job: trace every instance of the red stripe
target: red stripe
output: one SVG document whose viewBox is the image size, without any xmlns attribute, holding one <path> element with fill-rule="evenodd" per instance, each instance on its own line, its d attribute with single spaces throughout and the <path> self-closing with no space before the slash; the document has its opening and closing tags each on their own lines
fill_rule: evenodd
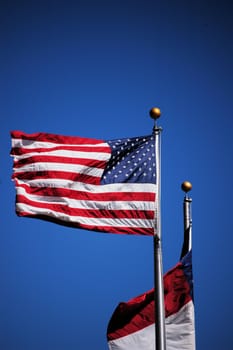
<svg viewBox="0 0 233 350">
<path fill-rule="evenodd" d="M 70 189 L 59 188 L 55 187 L 41 187 L 43 188 L 35 187 L 30 187 L 26 185 L 18 185 L 16 180 L 16 186 L 23 187 L 26 191 L 26 192 L 30 194 L 34 194 L 40 196 L 47 196 L 64 197 L 72 199 L 80 200 L 101 201 L 137 201 L 146 202 L 144 201 L 155 202 L 155 193 L 145 192 L 119 192 L 95 193 L 82 191 L 78 191 Z"/>
<path fill-rule="evenodd" d="M 107 233 L 122 234 L 144 235 L 150 235 L 150 236 L 154 234 L 154 230 L 153 228 L 149 228 L 133 227 L 132 226 L 128 227 L 123 227 L 105 226 L 101 226 L 101 227 L 94 225 L 87 225 L 83 224 L 81 225 L 77 225 L 81 228 L 86 229 L 93 231 L 103 232 Z"/>
<path fill-rule="evenodd" d="M 46 133 L 39 133 L 27 134 L 21 131 L 12 131 L 11 133 L 11 137 L 16 139 L 31 140 L 32 142 L 36 141 L 37 142 L 39 141 L 52 143 L 57 144 L 72 144 L 77 145 L 84 144 L 91 144 L 95 145 L 99 143 L 103 143 L 106 141 L 95 139 L 89 138 L 85 138 L 74 136 L 66 136 L 54 134 Z"/>
<path fill-rule="evenodd" d="M 16 212 L 18 216 L 24 217 L 28 217 L 40 219 L 56 223 L 65 226 L 80 228 L 82 229 L 94 231 L 105 233 L 124 234 L 142 235 L 147 236 L 151 236 L 155 233 L 153 228 L 149 228 L 133 227 L 132 226 L 128 227 L 127 226 L 123 227 L 105 226 L 89 225 L 71 222 L 62 221 L 56 218 L 54 218 L 50 216 L 43 215 L 33 214 L 27 212 L 19 211 L 21 212 Z"/>
<path fill-rule="evenodd" d="M 48 153 L 52 151 L 63 150 L 75 151 L 80 152 L 85 152 L 90 153 L 88 152 L 107 153 L 111 153 L 110 147 L 108 146 L 91 147 L 86 146 L 86 147 L 78 145 L 71 146 L 61 145 L 62 146 L 58 146 L 49 148 L 31 148 L 17 147 L 13 147 L 11 150 L 11 155 L 22 155 L 32 153 Z"/>
<path fill-rule="evenodd" d="M 26 172 L 19 172 L 15 173 L 12 175 L 12 179 L 26 180 L 31 181 L 29 180 L 33 180 L 54 179 L 58 179 L 67 180 L 85 183 L 87 184 L 98 185 L 100 184 L 100 178 L 98 177 L 93 176 L 84 174 L 81 174 L 77 172 L 73 173 L 74 172 L 51 171 L 48 171 L 44 170 L 46 171 Z M 32 187 L 33 191 L 35 191 L 35 187 Z M 44 191 L 44 187 L 43 190 L 41 191 Z"/>
<path fill-rule="evenodd" d="M 15 168 L 19 168 L 28 164 L 35 164 L 39 162 L 44 163 L 46 168 L 46 163 L 55 163 L 74 164 L 85 165 L 85 166 L 103 169 L 105 168 L 107 162 L 96 159 L 92 159 L 76 158 L 72 157 L 54 156 L 48 156 L 50 155 L 43 156 L 37 155 L 39 156 L 34 156 L 26 158 L 24 158 L 14 162 L 14 166 Z"/>
<path fill-rule="evenodd" d="M 37 208 L 42 208 L 46 210 L 49 209 L 58 213 L 64 213 L 68 215 L 74 216 L 78 216 L 90 218 L 103 218 L 122 219 L 136 219 L 153 220 L 154 216 L 154 211 L 130 210 L 118 210 L 96 209 L 87 209 L 73 208 L 67 205 L 67 203 L 61 204 L 47 203 L 43 203 L 31 200 L 26 197 L 21 195 L 17 195 L 16 197 L 18 205 L 21 203 L 30 205 Z"/>
</svg>

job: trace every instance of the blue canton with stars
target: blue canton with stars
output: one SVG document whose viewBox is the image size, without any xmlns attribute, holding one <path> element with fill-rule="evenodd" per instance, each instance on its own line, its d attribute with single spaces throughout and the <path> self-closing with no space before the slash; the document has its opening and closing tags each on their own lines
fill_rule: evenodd
<svg viewBox="0 0 233 350">
<path fill-rule="evenodd" d="M 106 141 L 109 145 L 111 149 L 111 157 L 105 169 L 101 180 L 101 184 L 122 183 L 156 183 L 156 171 L 155 148 L 155 136 L 153 135 L 124 139 L 113 140 L 111 141 Z"/>
</svg>

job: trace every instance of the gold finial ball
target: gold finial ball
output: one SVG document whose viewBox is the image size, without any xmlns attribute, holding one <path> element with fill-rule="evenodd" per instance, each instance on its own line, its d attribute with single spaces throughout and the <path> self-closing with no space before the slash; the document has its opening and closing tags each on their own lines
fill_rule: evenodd
<svg viewBox="0 0 233 350">
<path fill-rule="evenodd" d="M 192 189 L 192 184 L 188 181 L 184 181 L 181 186 L 182 190 L 187 193 L 188 192 Z"/>
<path fill-rule="evenodd" d="M 157 107 L 155 107 L 151 109 L 150 112 L 150 116 L 151 118 L 156 120 L 157 119 L 161 116 L 161 110 Z"/>
</svg>

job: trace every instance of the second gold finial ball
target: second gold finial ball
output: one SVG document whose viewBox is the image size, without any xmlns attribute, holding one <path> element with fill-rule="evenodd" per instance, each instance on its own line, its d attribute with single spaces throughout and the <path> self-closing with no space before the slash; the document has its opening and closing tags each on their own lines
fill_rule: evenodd
<svg viewBox="0 0 233 350">
<path fill-rule="evenodd" d="M 192 188 L 192 184 L 188 181 L 184 181 L 181 186 L 183 191 L 185 192 L 189 192 Z"/>
<path fill-rule="evenodd" d="M 152 119 L 157 119 L 161 116 L 161 112 L 160 108 L 156 107 L 152 108 L 150 111 L 150 115 Z"/>
</svg>

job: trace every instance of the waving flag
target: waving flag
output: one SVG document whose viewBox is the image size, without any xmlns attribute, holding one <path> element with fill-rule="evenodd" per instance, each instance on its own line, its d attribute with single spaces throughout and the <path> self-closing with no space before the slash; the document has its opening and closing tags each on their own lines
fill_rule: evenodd
<svg viewBox="0 0 233 350">
<path fill-rule="evenodd" d="M 194 306 L 193 303 L 193 288 L 192 265 L 192 250 L 189 250 L 181 259 L 178 264 L 164 275 L 164 291 L 166 350 L 195 350 Z M 114 312 L 109 323 L 107 333 L 108 346 L 110 350 L 155 350 L 155 330 L 154 289 L 153 289 L 127 302 L 120 303 Z"/>
<path fill-rule="evenodd" d="M 43 133 L 26 134 L 20 131 L 11 132 L 12 142 L 11 154 L 14 158 L 14 169 L 12 177 L 15 181 L 16 193 L 16 213 L 20 216 L 39 218 L 74 227 L 104 232 L 130 234 L 153 235 L 156 231 L 156 214 L 157 206 L 156 195 L 157 191 L 156 178 L 155 139 L 154 135 L 108 141 Z"/>
</svg>

